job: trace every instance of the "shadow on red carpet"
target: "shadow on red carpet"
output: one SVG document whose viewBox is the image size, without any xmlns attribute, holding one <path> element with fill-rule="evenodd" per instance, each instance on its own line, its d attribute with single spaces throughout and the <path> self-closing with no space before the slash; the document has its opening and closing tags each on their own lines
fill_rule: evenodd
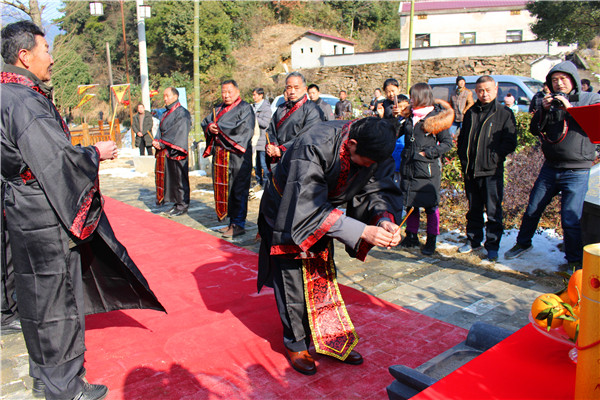
<svg viewBox="0 0 600 400">
<path fill-rule="evenodd" d="M 143 400 L 252 399 L 387 399 L 385 387 L 393 381 L 387 370 L 390 365 L 399 364 L 415 367 L 465 339 L 467 332 L 463 329 L 400 307 L 342 285 L 341 292 L 360 338 L 357 349 L 365 358 L 364 364 L 357 366 L 347 365 L 321 355 L 315 355 L 318 371 L 315 376 L 304 376 L 291 369 L 284 355 L 281 326 L 271 288 L 256 294 L 256 254 L 208 234 L 110 199 L 106 197 L 106 212 L 118 238 L 124 244 L 168 313 L 145 310 L 127 310 L 86 317 L 86 364 L 89 382 L 106 384 L 110 390 L 109 399 Z"/>
</svg>

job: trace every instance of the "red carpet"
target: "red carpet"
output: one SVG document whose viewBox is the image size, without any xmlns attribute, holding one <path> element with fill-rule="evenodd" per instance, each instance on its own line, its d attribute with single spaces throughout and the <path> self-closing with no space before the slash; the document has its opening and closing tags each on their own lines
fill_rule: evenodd
<svg viewBox="0 0 600 400">
<path fill-rule="evenodd" d="M 390 365 L 399 364 L 415 367 L 460 342 L 467 336 L 465 330 L 402 308 L 348 287 L 340 288 L 361 340 L 356 348 L 366 358 L 363 365 L 351 366 L 317 355 L 318 374 L 307 378 L 291 369 L 284 355 L 280 325 L 271 289 L 263 290 L 260 295 L 256 293 L 256 273 L 257 255 L 223 240 L 111 199 L 106 197 L 106 210 L 117 237 L 124 244 L 169 314 L 145 310 L 129 310 L 89 316 L 86 320 L 86 364 L 89 382 L 106 384 L 110 390 L 109 399 L 145 400 L 226 399 L 387 399 L 385 387 L 394 380 L 386 370 Z"/>
</svg>

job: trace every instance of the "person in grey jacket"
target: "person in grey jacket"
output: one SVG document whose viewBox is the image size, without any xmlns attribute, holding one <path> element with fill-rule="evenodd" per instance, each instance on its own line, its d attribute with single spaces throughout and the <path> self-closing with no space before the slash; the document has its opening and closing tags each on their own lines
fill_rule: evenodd
<svg viewBox="0 0 600 400">
<path fill-rule="evenodd" d="M 152 142 L 153 138 L 152 133 L 153 122 L 151 113 L 145 110 L 144 105 L 140 103 L 137 107 L 137 113 L 133 115 L 132 121 L 132 131 L 136 134 L 135 141 L 135 146 L 139 148 L 140 156 L 143 156 L 146 150 L 147 155 L 151 156 L 153 155 L 152 148 Z"/>
<path fill-rule="evenodd" d="M 256 145 L 255 174 L 257 184 L 263 187 L 268 176 L 269 172 L 267 167 L 265 155 L 266 135 L 265 133 L 271 121 L 271 113 L 270 104 L 268 100 L 264 98 L 264 89 L 259 87 L 254 89 L 252 94 L 254 102 L 252 105 L 260 131 L 260 135 Z"/>
<path fill-rule="evenodd" d="M 583 91 L 576 66 L 568 60 L 554 66 L 547 75 L 546 80 L 551 92 L 543 98 L 542 106 L 533 116 L 530 127 L 531 133 L 540 137 L 545 160 L 530 195 L 528 206 L 523 216 L 515 246 L 505 253 L 505 258 L 509 259 L 517 257 L 532 248 L 532 238 L 543 212 L 554 196 L 561 193 L 561 224 L 563 229 L 565 257 L 568 269 L 581 268 L 583 249 L 580 224 L 585 196 L 587 192 L 590 169 L 595 156 L 595 145 L 591 143 L 586 133 L 566 110 L 571 107 L 591 105 L 600 103 L 600 95 Z"/>
</svg>

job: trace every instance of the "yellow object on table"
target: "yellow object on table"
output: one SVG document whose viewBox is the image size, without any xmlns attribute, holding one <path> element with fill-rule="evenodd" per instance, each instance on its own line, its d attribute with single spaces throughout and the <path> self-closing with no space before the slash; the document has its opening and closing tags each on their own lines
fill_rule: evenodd
<svg viewBox="0 0 600 400">
<path fill-rule="evenodd" d="M 600 399 L 600 273 L 600 243 L 584 246 L 583 265 L 583 271 L 580 322 L 580 330 L 577 344 L 578 352 L 578 357 L 576 373 L 575 399 Z"/>
</svg>

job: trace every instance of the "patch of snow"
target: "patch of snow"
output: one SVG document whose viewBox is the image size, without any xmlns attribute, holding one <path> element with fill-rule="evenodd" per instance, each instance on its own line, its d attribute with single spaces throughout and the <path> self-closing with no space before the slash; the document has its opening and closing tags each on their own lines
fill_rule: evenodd
<svg viewBox="0 0 600 400">
<path fill-rule="evenodd" d="M 193 190 L 192 193 L 198 193 L 214 195 L 214 191 L 210 190 L 200 189 L 195 189 L 197 190 Z"/>
<path fill-rule="evenodd" d="M 118 158 L 129 158 L 137 156 L 139 156 L 139 148 L 122 147 L 118 149 Z"/>
<path fill-rule="evenodd" d="M 146 174 L 138 172 L 132 168 L 109 168 L 98 171 L 100 175 L 109 175 L 116 178 L 123 178 L 128 179 L 147 176 Z"/>
<path fill-rule="evenodd" d="M 536 232 L 532 241 L 532 248 L 517 258 L 509 260 L 504 258 L 504 253 L 515 245 L 518 233 L 518 229 L 512 229 L 504 232 L 500 245 L 498 260 L 494 264 L 482 260 L 482 264 L 491 265 L 496 269 L 502 271 L 515 271 L 527 273 L 532 273 L 534 270 L 539 269 L 549 272 L 555 272 L 559 270 L 558 267 L 566 262 L 563 252 L 559 250 L 558 246 L 563 240 L 562 236 L 553 229 L 549 229 Z M 442 249 L 448 249 L 457 248 L 463 245 L 466 239 L 464 233 L 455 230 L 440 235 L 438 239 L 439 243 L 438 247 Z"/>
<path fill-rule="evenodd" d="M 205 176 L 207 175 L 206 171 L 202 170 L 192 170 L 194 171 L 189 171 L 189 176 L 201 176 L 199 177 Z"/>
</svg>

